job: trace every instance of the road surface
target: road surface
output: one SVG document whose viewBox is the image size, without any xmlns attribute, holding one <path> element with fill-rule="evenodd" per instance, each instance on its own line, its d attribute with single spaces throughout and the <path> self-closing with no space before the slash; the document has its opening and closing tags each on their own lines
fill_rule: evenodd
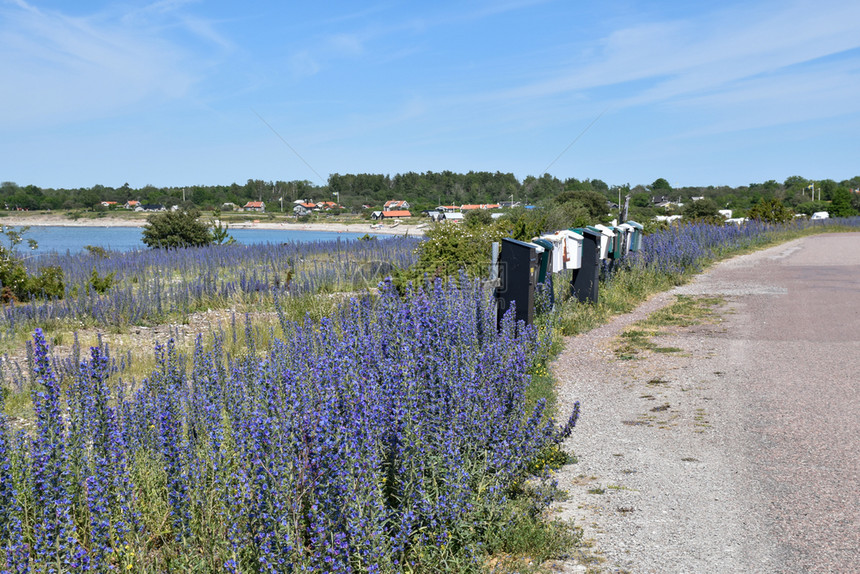
<svg viewBox="0 0 860 574">
<path fill-rule="evenodd" d="M 558 481 L 571 497 L 556 507 L 562 517 L 574 519 L 594 546 L 591 553 L 603 561 L 593 567 L 603 572 L 794 572 L 860 572 L 860 233 L 844 233 L 809 237 L 720 263 L 692 283 L 651 300 L 635 312 L 597 330 L 568 340 L 566 348 L 555 364 L 562 414 L 576 399 L 582 402 L 581 422 L 567 444 L 581 461 L 564 469 Z M 712 323 L 677 329 L 659 339 L 659 346 L 681 348 L 678 353 L 645 353 L 641 359 L 621 361 L 615 355 L 620 331 L 672 300 L 677 295 L 719 297 L 722 303 Z M 583 571 L 571 561 L 557 568 L 569 571 Z"/>
</svg>

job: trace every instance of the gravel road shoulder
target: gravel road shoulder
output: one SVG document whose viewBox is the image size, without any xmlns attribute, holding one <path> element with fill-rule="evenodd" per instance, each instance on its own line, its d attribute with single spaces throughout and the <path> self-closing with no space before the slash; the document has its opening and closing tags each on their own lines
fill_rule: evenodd
<svg viewBox="0 0 860 574">
<path fill-rule="evenodd" d="M 629 314 L 615 318 L 610 324 L 566 340 L 564 350 L 551 367 L 557 379 L 560 412 L 567 412 L 578 399 L 582 409 L 580 422 L 566 445 L 580 461 L 564 468 L 558 475 L 559 487 L 570 495 L 568 499 L 555 505 L 559 518 L 572 519 L 581 529 L 595 561 L 558 563 L 556 570 L 583 573 L 583 563 L 593 572 L 777 572 L 785 562 L 789 549 L 776 543 L 763 485 L 748 471 L 764 438 L 750 430 L 746 415 L 743 362 L 736 359 L 743 343 L 728 334 L 728 321 L 735 330 L 744 317 L 736 312 L 740 300 L 778 296 L 782 291 L 766 284 L 732 283 L 713 279 L 721 268 L 756 265 L 791 253 L 800 247 L 799 240 L 719 263 L 687 285 L 654 297 Z M 646 352 L 633 361 L 617 359 L 618 336 L 628 327 L 675 301 L 679 294 L 717 296 L 724 300 L 712 322 L 674 329 L 659 338 L 659 346 L 680 348 L 679 352 Z"/>
</svg>

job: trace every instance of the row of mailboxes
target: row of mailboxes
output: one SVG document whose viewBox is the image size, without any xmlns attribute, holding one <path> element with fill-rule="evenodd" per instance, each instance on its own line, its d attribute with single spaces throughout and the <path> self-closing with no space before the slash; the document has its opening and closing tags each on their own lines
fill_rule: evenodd
<svg viewBox="0 0 860 574">
<path fill-rule="evenodd" d="M 550 272 L 558 272 L 563 270 L 578 269 L 582 266 L 583 243 L 586 235 L 590 232 L 599 246 L 599 260 L 617 260 L 623 258 L 629 251 L 637 251 L 641 249 L 641 239 L 643 227 L 636 222 L 631 221 L 614 227 L 605 226 L 600 224 L 583 228 L 573 228 L 535 238 L 531 241 L 550 253 L 542 267 Z"/>
<path fill-rule="evenodd" d="M 600 268 L 603 261 L 616 261 L 622 258 L 629 252 L 641 250 L 642 225 L 630 221 L 614 227 L 600 225 L 565 230 L 535 238 L 530 243 L 507 238 L 502 241 L 499 259 L 499 284 L 495 292 L 499 308 L 502 314 L 516 301 L 516 319 L 529 324 L 533 321 L 535 292 L 539 285 L 546 283 L 549 274 L 572 269 L 571 294 L 580 301 L 597 302 Z"/>
</svg>

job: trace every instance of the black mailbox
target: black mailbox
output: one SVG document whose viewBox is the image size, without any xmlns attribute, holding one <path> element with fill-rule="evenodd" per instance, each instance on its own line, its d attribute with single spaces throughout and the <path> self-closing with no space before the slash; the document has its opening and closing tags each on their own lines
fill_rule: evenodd
<svg viewBox="0 0 860 574">
<path fill-rule="evenodd" d="M 600 255 L 601 233 L 588 228 L 576 228 L 571 230 L 583 236 L 581 267 L 578 269 L 574 269 L 571 284 L 571 293 L 578 301 L 583 302 L 589 301 L 594 303 L 598 302 L 598 286 L 601 260 Z"/>
<path fill-rule="evenodd" d="M 539 262 L 536 245 L 508 238 L 502 240 L 499 261 L 499 271 L 500 283 L 496 291 L 496 295 L 499 311 L 499 322 L 503 315 L 510 307 L 512 302 L 516 301 L 516 312 L 515 319 L 524 321 L 526 325 L 532 324 L 534 317 L 535 289 L 539 267 Z"/>
</svg>

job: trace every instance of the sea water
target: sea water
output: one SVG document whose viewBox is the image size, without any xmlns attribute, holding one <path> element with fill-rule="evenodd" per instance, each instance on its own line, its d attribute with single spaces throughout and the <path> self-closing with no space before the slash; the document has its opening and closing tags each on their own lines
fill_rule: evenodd
<svg viewBox="0 0 860 574">
<path fill-rule="evenodd" d="M 39 246 L 34 252 L 38 254 L 53 252 L 74 254 L 84 250 L 85 246 L 95 246 L 117 251 L 130 251 L 147 248 L 141 241 L 142 227 L 77 227 L 55 226 L 31 226 L 23 235 L 24 240 L 18 247 L 18 251 L 30 251 L 26 239 L 34 239 Z M 325 232 L 304 230 L 234 229 L 229 227 L 228 232 L 239 243 L 245 244 L 264 243 L 308 242 L 342 239 L 356 239 L 366 234 L 353 232 Z"/>
</svg>

